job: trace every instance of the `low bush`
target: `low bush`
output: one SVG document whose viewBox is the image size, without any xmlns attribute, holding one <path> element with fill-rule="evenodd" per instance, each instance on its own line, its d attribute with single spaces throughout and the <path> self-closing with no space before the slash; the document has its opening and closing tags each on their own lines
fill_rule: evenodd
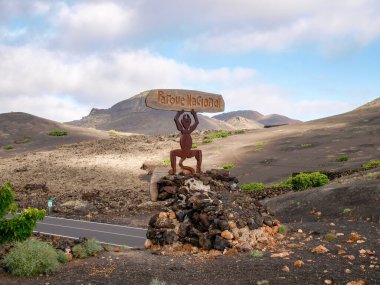
<svg viewBox="0 0 380 285">
<path fill-rule="evenodd" d="M 337 162 L 345 162 L 349 160 L 348 156 L 346 155 L 342 156 L 341 156 L 336 159 Z"/>
<path fill-rule="evenodd" d="M 161 161 L 161 165 L 165 166 L 169 166 L 171 163 L 170 159 L 166 159 Z"/>
<path fill-rule="evenodd" d="M 285 225 L 281 225 L 278 230 L 278 233 L 285 235 L 289 232 L 290 229 L 286 226 Z"/>
<path fill-rule="evenodd" d="M 3 147 L 5 150 L 10 150 L 14 148 L 14 146 L 10 144 L 6 145 Z"/>
<path fill-rule="evenodd" d="M 152 279 L 152 280 L 149 285 L 177 285 L 174 283 L 170 283 L 170 284 L 164 281 L 162 281 L 156 278 Z"/>
<path fill-rule="evenodd" d="M 279 183 L 271 185 L 272 188 L 285 188 L 294 190 L 298 191 L 302 191 L 308 189 L 308 188 L 317 187 L 323 186 L 329 183 L 329 180 L 327 176 L 328 175 L 322 174 L 319 172 L 314 172 L 312 173 L 301 173 L 297 175 L 294 177 L 290 177 L 289 179 Z"/>
<path fill-rule="evenodd" d="M 54 248 L 48 243 L 35 240 L 28 240 L 23 242 L 18 242 L 10 251 L 5 257 L 4 260 L 5 267 L 13 274 L 19 276 L 33 276 L 43 274 L 49 274 L 55 272 L 59 267 L 58 255 Z"/>
<path fill-rule="evenodd" d="M 262 183 L 247 183 L 249 184 L 244 184 L 240 185 L 240 189 L 248 191 L 259 191 L 265 189 L 265 185 Z"/>
<path fill-rule="evenodd" d="M 319 187 L 325 185 L 329 183 L 329 179 L 328 178 L 325 174 L 321 174 L 320 172 L 315 172 L 311 173 L 301 173 L 297 175 L 294 177 L 290 178 L 291 180 L 292 188 L 293 190 L 302 191 L 312 187 Z"/>
<path fill-rule="evenodd" d="M 73 254 L 74 257 L 79 258 L 85 258 L 90 256 L 94 256 L 102 250 L 102 247 L 99 242 L 92 238 L 88 239 L 86 239 L 83 243 L 75 245 L 72 250 Z"/>
<path fill-rule="evenodd" d="M 240 130 L 236 130 L 235 129 L 234 134 L 243 134 L 247 131 L 244 129 L 238 129 Z"/>
<path fill-rule="evenodd" d="M 102 247 L 100 243 L 94 239 L 92 238 L 88 239 L 83 243 L 83 245 L 84 247 L 88 256 L 94 256 L 102 250 Z"/>
<path fill-rule="evenodd" d="M 202 142 L 205 143 L 211 143 L 213 140 L 210 138 L 206 137 L 204 138 L 203 138 Z"/>
<path fill-rule="evenodd" d="M 231 134 L 227 131 L 222 131 L 214 133 L 213 133 L 203 138 L 203 143 L 209 143 L 213 141 L 213 139 L 220 138 L 224 138 L 229 136 Z"/>
<path fill-rule="evenodd" d="M 199 146 L 197 144 L 193 143 L 192 146 L 192 148 L 197 148 Z"/>
<path fill-rule="evenodd" d="M 254 250 L 251 252 L 251 256 L 255 258 L 259 258 L 263 256 L 263 252 L 259 250 Z"/>
<path fill-rule="evenodd" d="M 232 169 L 236 167 L 236 165 L 232 163 L 227 163 L 223 165 L 222 168 L 228 170 L 228 169 Z"/>
<path fill-rule="evenodd" d="M 375 168 L 380 167 L 380 160 L 374 160 L 370 161 L 362 165 L 363 169 L 367 170 Z"/>
<path fill-rule="evenodd" d="M 69 260 L 65 253 L 61 250 L 57 250 L 57 258 L 60 263 L 64 264 L 68 262 L 69 262 Z"/>
<path fill-rule="evenodd" d="M 78 244 L 76 245 L 72 248 L 73 256 L 76 258 L 82 258 L 80 259 L 88 257 L 86 250 L 82 244 Z"/>
<path fill-rule="evenodd" d="M 273 184 L 269 187 L 276 189 L 293 189 L 292 182 L 291 184 L 291 179 L 290 179 L 277 183 Z"/>
<path fill-rule="evenodd" d="M 301 144 L 301 148 L 308 148 L 312 146 L 312 144 L 306 143 L 305 144 Z"/>
<path fill-rule="evenodd" d="M 48 135 L 53 136 L 66 136 L 68 133 L 66 131 L 62 130 L 53 130 L 49 132 L 48 131 Z"/>
</svg>

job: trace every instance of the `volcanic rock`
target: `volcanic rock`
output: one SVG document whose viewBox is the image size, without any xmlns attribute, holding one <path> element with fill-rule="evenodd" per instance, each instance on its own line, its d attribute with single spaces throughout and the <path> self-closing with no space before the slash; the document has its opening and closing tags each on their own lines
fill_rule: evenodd
<svg viewBox="0 0 380 285">
<path fill-rule="evenodd" d="M 147 234 L 148 240 L 154 245 L 166 246 L 172 244 L 187 244 L 207 250 L 215 249 L 222 251 L 226 249 L 232 252 L 238 251 L 245 252 L 257 247 L 262 248 L 274 242 L 273 234 L 274 218 L 271 211 L 241 190 L 231 190 L 237 187 L 231 185 L 238 185 L 238 181 L 235 177 L 231 177 L 227 170 L 211 170 L 202 174 L 182 175 L 169 175 L 162 178 L 158 183 L 159 200 L 164 200 L 166 204 L 162 208 L 162 212 L 151 217 Z"/>
</svg>

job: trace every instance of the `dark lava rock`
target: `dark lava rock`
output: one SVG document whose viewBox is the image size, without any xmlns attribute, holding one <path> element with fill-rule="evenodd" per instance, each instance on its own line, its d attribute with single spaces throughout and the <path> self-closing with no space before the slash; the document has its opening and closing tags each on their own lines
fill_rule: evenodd
<svg viewBox="0 0 380 285">
<path fill-rule="evenodd" d="M 164 177 L 158 182 L 159 200 L 165 200 L 167 205 L 163 208 L 164 212 L 153 216 L 150 220 L 147 234 L 147 238 L 151 240 L 153 244 L 171 244 L 175 242 L 186 243 L 208 250 L 212 249 L 223 250 L 232 246 L 235 235 L 232 240 L 228 240 L 225 232 L 222 238 L 222 231 L 231 231 L 235 226 L 238 230 L 248 226 L 247 230 L 254 230 L 265 225 L 273 228 L 272 213 L 246 192 L 238 190 L 238 182 L 236 178 L 230 176 L 228 170 L 210 170 L 202 174 L 186 175 L 171 175 Z M 196 181 L 201 189 L 191 189 L 187 181 Z M 206 190 L 208 184 L 211 191 Z M 201 188 L 202 184 L 207 186 Z"/>
</svg>

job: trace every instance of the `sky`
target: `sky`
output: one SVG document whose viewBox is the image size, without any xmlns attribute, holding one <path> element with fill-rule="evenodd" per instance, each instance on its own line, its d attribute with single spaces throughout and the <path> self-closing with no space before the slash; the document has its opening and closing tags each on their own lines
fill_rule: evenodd
<svg viewBox="0 0 380 285">
<path fill-rule="evenodd" d="M 199 0 L 188 1 L 168 0 L 103 1 L 99 0 L 88 1 L 0 0 L 0 113 L 19 111 L 62 122 L 78 119 L 88 114 L 92 108 L 108 108 L 143 91 L 158 88 L 178 88 L 199 90 L 223 95 L 227 111 L 242 110 L 255 110 L 265 114 L 277 113 L 306 121 L 349 111 L 380 96 L 380 0 Z"/>
</svg>

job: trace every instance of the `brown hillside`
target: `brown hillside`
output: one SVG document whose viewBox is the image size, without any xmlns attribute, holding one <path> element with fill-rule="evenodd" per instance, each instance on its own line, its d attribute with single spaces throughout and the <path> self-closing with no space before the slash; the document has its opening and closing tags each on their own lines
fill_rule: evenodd
<svg viewBox="0 0 380 285">
<path fill-rule="evenodd" d="M 24 152 L 52 149 L 58 145 L 75 143 L 96 138 L 106 138 L 110 137 L 107 133 L 100 131 L 82 128 L 60 123 L 35 116 L 26 113 L 18 112 L 8 113 L 0 114 L 0 157 L 6 157 L 11 156 L 17 153 Z M 59 137 L 53 136 L 49 136 L 48 132 L 53 130 L 63 130 L 68 132 L 68 135 Z M 12 145 L 14 148 L 10 150 L 5 150 L 3 146 Z"/>
</svg>

